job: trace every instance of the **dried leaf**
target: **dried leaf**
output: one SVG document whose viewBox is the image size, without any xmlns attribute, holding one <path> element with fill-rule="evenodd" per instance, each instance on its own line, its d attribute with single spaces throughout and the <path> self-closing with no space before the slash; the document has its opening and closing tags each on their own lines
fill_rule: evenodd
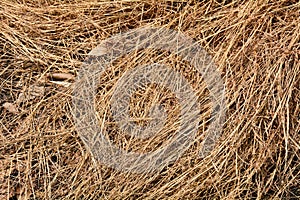
<svg viewBox="0 0 300 200">
<path fill-rule="evenodd" d="M 31 100 L 37 97 L 42 96 L 44 95 L 45 89 L 44 87 L 40 86 L 30 86 L 28 90 L 21 93 L 20 93 L 18 98 L 16 102 L 19 103 L 26 101 Z"/>
<path fill-rule="evenodd" d="M 93 49 L 90 53 L 90 55 L 97 56 L 104 55 L 108 53 L 109 51 L 108 52 L 107 47 L 104 47 L 102 44 L 100 48 L 97 48 Z"/>
<path fill-rule="evenodd" d="M 6 103 L 3 104 L 3 107 L 11 113 L 18 113 L 18 110 L 15 104 L 6 102 Z"/>
</svg>

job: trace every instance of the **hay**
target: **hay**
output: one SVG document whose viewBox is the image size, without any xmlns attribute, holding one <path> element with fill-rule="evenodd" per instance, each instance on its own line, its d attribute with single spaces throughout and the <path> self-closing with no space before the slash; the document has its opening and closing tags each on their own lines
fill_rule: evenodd
<svg viewBox="0 0 300 200">
<path fill-rule="evenodd" d="M 296 1 L 206 1 L 202 2 L 190 1 L 118 1 L 112 2 L 89 0 L 85 1 L 33 0 L 5 0 L 0 2 L 0 81 L 0 199 L 143 199 L 147 198 L 196 199 L 288 199 L 300 197 L 300 134 L 300 3 Z M 160 61 L 184 75 L 196 92 L 201 110 L 202 122 L 194 144 L 175 162 L 152 174 L 124 173 L 96 161 L 86 147 L 76 131 L 73 117 L 72 92 L 74 84 L 74 79 L 53 80 L 49 74 L 66 74 L 70 77 L 77 76 L 88 53 L 103 40 L 115 34 L 145 26 L 151 26 L 171 28 L 194 38 L 212 57 L 225 83 L 227 104 L 226 120 L 223 127 L 222 135 L 211 154 L 203 159 L 198 156 L 203 134 L 209 124 L 211 106 L 208 92 L 201 76 L 189 64 L 172 54 L 151 50 L 131 53 L 115 61 L 107 72 L 100 78 L 96 108 L 99 122 L 107 120 L 106 129 L 114 136 L 106 135 L 117 145 L 129 151 L 149 152 L 165 145 L 178 126 L 176 122 L 180 111 L 177 100 L 169 90 L 160 88 L 155 85 L 136 91 L 131 100 L 131 115 L 139 120 L 135 123 L 142 124 L 147 123 L 146 112 L 153 102 L 160 101 L 167 111 L 166 131 L 155 136 L 150 140 L 133 139 L 118 132 L 116 125 L 111 119 L 109 104 L 112 89 L 122 74 L 139 64 Z M 9 103 L 17 108 L 17 112 L 11 112 L 3 106 Z M 38 93 L 31 88 L 39 88 L 43 90 L 43 94 Z"/>
</svg>

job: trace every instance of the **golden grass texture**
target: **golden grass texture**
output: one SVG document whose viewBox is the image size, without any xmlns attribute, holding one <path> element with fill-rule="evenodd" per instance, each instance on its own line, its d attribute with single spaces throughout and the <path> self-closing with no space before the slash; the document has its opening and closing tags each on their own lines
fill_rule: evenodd
<svg viewBox="0 0 300 200">
<path fill-rule="evenodd" d="M 0 199 L 299 199 L 300 193 L 300 2 L 295 0 L 221 1 L 214 0 L 198 1 L 145 1 L 47 0 L 1 0 L 0 5 L 0 184 Z M 153 85 L 138 91 L 131 99 L 131 114 L 133 118 L 142 119 L 135 123 L 146 124 L 145 112 L 152 102 L 161 100 L 167 110 L 168 115 L 165 134 L 157 134 L 150 140 L 131 140 L 119 133 L 118 128 L 110 119 L 109 104 L 112 89 L 118 78 L 127 70 L 140 64 L 162 60 L 167 65 L 177 70 L 186 77 L 197 92 L 200 107 L 203 111 L 203 129 L 199 131 L 194 144 L 180 159 L 154 174 L 125 173 L 106 166 L 96 161 L 84 145 L 76 130 L 72 113 L 72 94 L 74 79 L 77 75 L 87 54 L 103 40 L 115 34 L 146 26 L 171 28 L 195 39 L 212 57 L 224 81 L 226 88 L 227 108 L 226 119 L 221 136 L 210 155 L 202 159 L 197 155 L 205 129 L 209 123 L 210 105 L 204 83 L 200 75 L 187 63 L 181 62 L 180 58 L 168 53 L 152 50 L 129 54 L 117 60 L 100 79 L 96 105 L 99 121 L 106 119 L 108 132 L 114 133 L 110 139 L 117 145 L 127 150 L 144 153 L 163 145 L 177 127 L 179 107 L 173 94 L 166 89 L 161 89 Z"/>
</svg>

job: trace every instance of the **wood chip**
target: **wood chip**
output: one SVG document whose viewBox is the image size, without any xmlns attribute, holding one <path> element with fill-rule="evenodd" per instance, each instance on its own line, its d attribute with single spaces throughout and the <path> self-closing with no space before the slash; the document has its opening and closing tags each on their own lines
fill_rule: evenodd
<svg viewBox="0 0 300 200">
<path fill-rule="evenodd" d="M 53 84 L 61 85 L 65 87 L 69 87 L 73 84 L 72 83 L 61 81 L 50 81 L 50 83 L 55 83 Z"/>
<path fill-rule="evenodd" d="M 47 77 L 52 79 L 55 80 L 74 80 L 74 75 L 73 75 L 69 73 L 54 73 L 52 74 L 48 74 Z"/>
</svg>

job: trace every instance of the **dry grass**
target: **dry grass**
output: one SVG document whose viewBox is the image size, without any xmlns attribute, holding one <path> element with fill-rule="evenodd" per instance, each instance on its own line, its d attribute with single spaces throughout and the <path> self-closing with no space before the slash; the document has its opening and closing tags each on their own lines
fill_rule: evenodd
<svg viewBox="0 0 300 200">
<path fill-rule="evenodd" d="M 182 2 L 170 1 L 119 1 L 111 2 L 91 0 L 71 0 L 67 1 L 53 0 L 1 0 L 0 8 L 0 104 L 11 103 L 16 106 L 17 112 L 10 112 L 2 106 L 0 110 L 0 199 L 159 199 L 163 198 L 178 199 L 300 199 L 300 18 L 300 2 L 295 0 L 271 1 L 204 1 L 200 3 L 193 1 Z M 197 157 L 197 143 L 175 163 L 152 175 L 122 173 L 100 164 L 95 163 L 83 144 L 74 128 L 74 121 L 71 115 L 72 107 L 72 78 L 63 82 L 47 75 L 53 73 L 67 73 L 76 76 L 87 53 L 98 45 L 100 41 L 116 33 L 148 25 L 166 27 L 181 31 L 198 41 L 212 56 L 226 84 L 227 105 L 228 109 L 226 120 L 221 138 L 211 155 L 202 160 Z M 109 104 L 106 97 L 110 95 L 109 91 L 116 79 L 116 70 L 123 71 L 137 62 L 129 55 L 115 63 L 114 68 L 101 79 L 104 89 L 98 93 L 105 96 L 99 103 L 98 111 L 101 119 L 102 108 Z M 198 86 L 200 78 L 190 67 L 171 55 L 164 55 L 165 62 L 172 66 L 187 66 L 178 68 L 191 82 L 198 91 L 204 105 L 208 105 L 203 87 Z M 152 151 L 165 136 L 161 135 L 149 142 L 134 141 L 130 144 L 126 138 L 116 136 L 113 140 L 125 148 L 133 144 L 132 150 L 141 151 Z M 171 121 L 176 120 L 176 100 L 169 91 L 159 91 L 167 97 L 164 102 L 170 110 L 175 110 L 175 114 L 168 116 Z M 149 94 L 146 89 L 135 95 L 132 105 L 147 105 Z M 160 54 L 148 52 L 144 59 L 157 59 Z M 141 117 L 143 113 L 133 109 L 132 116 Z M 148 145 L 144 150 L 138 144 Z M 29 93 L 39 87 L 39 92 Z M 152 85 L 149 90 L 158 91 Z M 111 131 L 116 131 L 112 124 Z M 154 95 L 153 99 L 161 99 Z"/>
</svg>

